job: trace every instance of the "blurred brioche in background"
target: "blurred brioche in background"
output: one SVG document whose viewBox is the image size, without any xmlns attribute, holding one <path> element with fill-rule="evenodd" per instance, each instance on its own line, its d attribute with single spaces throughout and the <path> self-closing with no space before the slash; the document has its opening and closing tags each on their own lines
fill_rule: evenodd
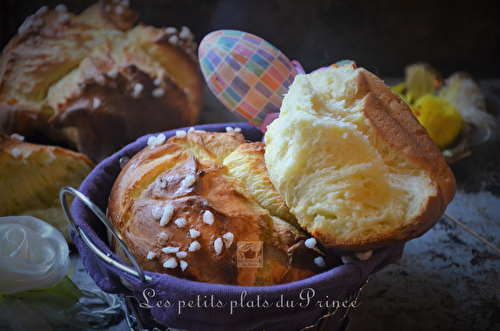
<svg viewBox="0 0 500 331">
<path fill-rule="evenodd" d="M 62 233 L 67 241 L 72 242 L 69 233 L 68 224 L 59 201 L 59 192 L 62 186 L 78 187 L 95 166 L 85 155 L 58 147 L 32 144 L 23 141 L 21 136 L 16 135 L 10 137 L 3 134 L 0 138 L 0 194 L 0 216 L 19 215 L 30 215 L 43 220 L 52 225 Z"/>
<path fill-rule="evenodd" d="M 441 152 L 412 113 L 409 107 L 376 76 L 364 69 L 349 65 L 342 67 L 332 67 L 326 70 L 296 77 L 284 99 L 279 118 L 269 126 L 265 137 L 266 145 L 265 159 L 272 182 L 302 226 L 327 247 L 343 252 L 368 251 L 382 247 L 407 241 L 421 235 L 431 228 L 441 217 L 454 196 L 456 183 L 453 174 L 447 165 Z"/>
<path fill-rule="evenodd" d="M 201 109 L 203 93 L 203 79 L 196 56 L 196 46 L 189 28 L 156 28 L 140 24 L 134 27 L 138 18 L 137 14 L 122 4 L 112 1 L 100 1 L 78 15 L 70 14 L 62 4 L 53 10 L 43 7 L 25 20 L 18 33 L 3 50 L 0 60 L 0 132 L 8 134 L 19 133 L 28 139 L 58 144 L 76 149 L 97 162 L 144 134 L 195 124 Z"/>
</svg>

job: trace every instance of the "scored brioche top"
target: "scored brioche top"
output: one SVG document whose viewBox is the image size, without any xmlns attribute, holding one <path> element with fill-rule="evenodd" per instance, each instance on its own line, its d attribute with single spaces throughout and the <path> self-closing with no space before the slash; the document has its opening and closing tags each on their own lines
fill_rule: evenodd
<svg viewBox="0 0 500 331">
<path fill-rule="evenodd" d="M 279 118 L 268 127 L 265 138 L 266 144 L 265 160 L 273 184 L 301 225 L 326 246 L 342 251 L 366 251 L 406 241 L 421 235 L 438 221 L 453 198 L 455 190 L 455 180 L 440 151 L 414 116 L 408 106 L 377 77 L 364 69 L 353 66 L 331 68 L 308 75 L 297 75 L 284 99 Z"/>
<path fill-rule="evenodd" d="M 293 218 L 280 195 L 272 187 L 264 162 L 264 147 L 262 143 L 247 143 L 240 133 L 233 131 L 222 133 L 199 132 L 192 130 L 187 133 L 183 131 L 166 141 L 164 136 L 151 137 L 148 146 L 132 158 L 124 168 L 115 182 L 110 197 L 108 208 L 109 216 L 145 270 L 166 273 L 182 278 L 211 283 L 260 286 L 287 283 L 309 277 L 332 265 L 334 258 L 326 258 L 315 246 L 313 239 L 286 221 Z M 249 242 L 261 242 L 263 251 L 262 266 L 241 266 L 238 261 L 243 254 L 260 254 L 255 249 L 246 251 L 243 245 Z M 116 253 L 126 261 L 123 252 L 116 246 Z"/>
</svg>

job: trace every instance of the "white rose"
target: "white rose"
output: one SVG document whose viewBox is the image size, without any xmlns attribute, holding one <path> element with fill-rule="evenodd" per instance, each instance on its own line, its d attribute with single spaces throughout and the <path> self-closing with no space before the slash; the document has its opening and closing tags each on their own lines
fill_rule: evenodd
<svg viewBox="0 0 500 331">
<path fill-rule="evenodd" d="M 9 216 L 0 218 L 0 293 L 9 294 L 35 289 L 46 289 L 58 283 L 68 271 L 70 266 L 69 257 L 69 249 L 65 239 L 54 227 L 43 221 L 29 216 Z"/>
</svg>

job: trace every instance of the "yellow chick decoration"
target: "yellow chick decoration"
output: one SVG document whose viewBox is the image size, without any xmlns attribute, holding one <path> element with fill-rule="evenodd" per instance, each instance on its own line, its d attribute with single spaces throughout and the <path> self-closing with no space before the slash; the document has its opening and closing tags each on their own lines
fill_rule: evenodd
<svg viewBox="0 0 500 331">
<path fill-rule="evenodd" d="M 448 163 L 453 163 L 471 154 L 471 146 L 482 143 L 488 140 L 496 123 L 492 115 L 487 112 L 484 96 L 479 85 L 470 74 L 463 72 L 457 72 L 444 80 L 439 72 L 429 64 L 424 62 L 409 64 L 405 69 L 405 78 L 403 82 L 391 87 L 410 107 L 416 117 L 436 144 L 442 151 Z"/>
<path fill-rule="evenodd" d="M 453 143 L 460 133 L 462 126 L 462 119 L 459 112 L 457 110 L 449 101 L 441 97 L 430 94 L 425 94 L 418 98 L 412 107 L 412 111 L 419 121 L 426 129 L 429 135 L 439 148 L 443 149 Z"/>
<path fill-rule="evenodd" d="M 409 102 L 414 103 L 422 96 L 430 94 L 436 94 L 434 93 L 442 87 L 442 78 L 436 69 L 425 63 L 418 63 L 416 64 L 410 65 L 405 68 L 405 73 L 406 95 Z"/>
<path fill-rule="evenodd" d="M 438 96 L 438 92 L 442 87 L 442 79 L 438 71 L 428 64 L 422 62 L 409 65 L 405 69 L 405 81 L 391 88 L 398 94 L 410 107 L 420 123 L 424 126 L 435 143 L 442 149 L 446 148 L 456 140 L 460 133 L 463 125 L 460 113 L 450 101 L 443 97 Z"/>
</svg>

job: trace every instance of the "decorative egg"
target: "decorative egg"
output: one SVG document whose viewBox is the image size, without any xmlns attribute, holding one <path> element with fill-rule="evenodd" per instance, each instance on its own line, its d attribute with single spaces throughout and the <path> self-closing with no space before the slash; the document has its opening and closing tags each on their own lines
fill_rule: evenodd
<svg viewBox="0 0 500 331">
<path fill-rule="evenodd" d="M 280 51 L 275 47 L 261 38 L 249 33 L 233 30 L 217 30 L 205 36 L 199 46 L 199 59 L 202 72 L 209 87 L 216 97 L 232 112 L 250 124 L 261 127 L 266 116 L 271 113 L 278 113 L 281 105 L 283 96 L 287 91 L 294 78 L 297 74 L 297 70 L 293 63 Z"/>
</svg>

